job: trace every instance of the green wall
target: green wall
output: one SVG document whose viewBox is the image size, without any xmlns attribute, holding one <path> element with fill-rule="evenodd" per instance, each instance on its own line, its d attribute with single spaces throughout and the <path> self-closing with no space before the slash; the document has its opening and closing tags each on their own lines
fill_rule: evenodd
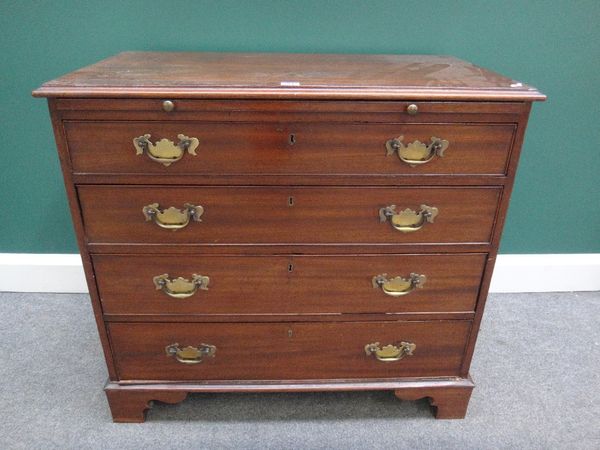
<svg viewBox="0 0 600 450">
<path fill-rule="evenodd" d="M 536 86 L 549 97 L 548 102 L 534 105 L 501 249 L 502 253 L 553 253 L 600 252 L 600 105 L 600 1 L 370 1 L 293 0 L 289 1 L 114 1 L 2 1 L 0 5 L 0 54 L 3 60 L 0 89 L 2 159 L 0 184 L 1 221 L 0 252 L 65 253 L 77 251 L 45 101 L 31 98 L 29 92 L 43 82 L 123 50 L 175 50 L 451 54 Z"/>
</svg>

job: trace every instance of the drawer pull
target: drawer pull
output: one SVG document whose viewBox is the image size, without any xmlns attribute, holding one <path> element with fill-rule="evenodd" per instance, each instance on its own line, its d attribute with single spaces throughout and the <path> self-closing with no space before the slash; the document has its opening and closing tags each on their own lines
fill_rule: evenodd
<svg viewBox="0 0 600 450">
<path fill-rule="evenodd" d="M 410 293 L 417 288 L 423 288 L 423 286 L 426 281 L 426 276 L 421 274 L 411 273 L 409 279 L 399 276 L 388 279 L 386 274 L 381 274 L 373 277 L 372 284 L 374 288 L 379 288 L 387 295 L 394 297 L 398 297 L 406 295 Z"/>
<path fill-rule="evenodd" d="M 406 145 L 402 142 L 404 137 L 399 135 L 399 137 L 391 139 L 386 142 L 387 156 L 397 153 L 400 160 L 412 167 L 430 162 L 435 156 L 444 157 L 444 151 L 449 147 L 449 141 L 435 137 L 431 137 L 431 143 L 428 145 L 417 140 Z"/>
<path fill-rule="evenodd" d="M 186 227 L 191 219 L 197 222 L 201 222 L 200 218 L 204 212 L 204 207 L 185 203 L 183 210 L 173 207 L 162 210 L 157 202 L 143 207 L 143 213 L 147 221 L 152 221 L 162 228 L 169 229 L 174 231 Z"/>
<path fill-rule="evenodd" d="M 409 104 L 406 109 L 407 113 L 410 115 L 415 115 L 417 114 L 419 109 L 417 104 Z"/>
<path fill-rule="evenodd" d="M 216 350 L 216 346 L 202 343 L 198 347 L 188 346 L 180 349 L 178 342 L 165 347 L 166 354 L 170 357 L 174 356 L 178 362 L 185 364 L 197 364 L 203 362 L 204 358 L 209 357 L 214 357 Z"/>
<path fill-rule="evenodd" d="M 365 347 L 366 356 L 374 355 L 377 360 L 384 362 L 392 362 L 400 360 L 407 356 L 412 356 L 414 351 L 416 348 L 416 344 L 407 342 L 401 342 L 397 345 L 392 345 L 392 344 L 381 347 L 379 342 L 368 344 Z"/>
<path fill-rule="evenodd" d="M 418 212 L 408 208 L 401 211 L 396 211 L 396 205 L 391 205 L 380 209 L 379 212 L 380 222 L 390 221 L 394 229 L 405 233 L 419 230 L 427 223 L 433 223 L 435 218 L 438 214 L 438 208 L 422 204 Z"/>
<path fill-rule="evenodd" d="M 162 290 L 167 295 L 173 298 L 181 299 L 188 298 L 194 295 L 198 289 L 204 290 L 208 290 L 208 285 L 210 281 L 208 276 L 193 274 L 191 281 L 181 277 L 170 279 L 168 274 L 163 274 L 158 276 L 153 277 L 153 282 L 157 290 Z"/>
<path fill-rule="evenodd" d="M 163 111 L 168 112 L 172 112 L 175 108 L 175 104 L 173 101 L 169 100 L 165 100 L 164 102 L 163 100 L 162 107 Z"/>
<path fill-rule="evenodd" d="M 147 134 L 133 139 L 133 143 L 136 149 L 136 154 L 140 155 L 144 153 L 153 161 L 160 163 L 168 167 L 168 166 L 181 159 L 186 151 L 191 155 L 196 156 L 195 151 L 199 144 L 199 140 L 194 137 L 189 137 L 182 134 L 177 135 L 179 141 L 176 145 L 173 141 L 164 138 L 153 144 L 150 140 L 151 134 Z"/>
</svg>

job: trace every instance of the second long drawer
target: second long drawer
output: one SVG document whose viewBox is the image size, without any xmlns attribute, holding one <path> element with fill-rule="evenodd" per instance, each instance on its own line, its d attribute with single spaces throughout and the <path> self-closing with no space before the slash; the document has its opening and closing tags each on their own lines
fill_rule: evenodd
<svg viewBox="0 0 600 450">
<path fill-rule="evenodd" d="M 244 187 L 186 187 L 82 185 L 78 190 L 88 242 L 92 244 L 105 243 L 216 245 L 231 244 L 362 244 L 477 243 L 490 243 L 496 211 L 501 191 L 500 187 L 396 187 L 392 188 Z"/>
<path fill-rule="evenodd" d="M 222 314 L 243 315 L 266 314 L 324 314 L 359 313 L 470 312 L 474 310 L 485 261 L 485 254 L 435 254 L 429 255 L 282 256 L 183 256 L 179 255 L 141 256 L 93 255 L 93 261 L 103 309 L 106 314 Z"/>
</svg>

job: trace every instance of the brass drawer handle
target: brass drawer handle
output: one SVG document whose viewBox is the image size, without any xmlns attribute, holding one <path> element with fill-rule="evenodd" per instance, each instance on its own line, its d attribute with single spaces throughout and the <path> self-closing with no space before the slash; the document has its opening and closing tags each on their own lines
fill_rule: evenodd
<svg viewBox="0 0 600 450">
<path fill-rule="evenodd" d="M 407 342 L 401 342 L 396 345 L 392 345 L 392 344 L 381 347 L 379 342 L 368 344 L 365 347 L 366 356 L 374 355 L 377 360 L 384 362 L 392 362 L 400 360 L 407 356 L 412 356 L 414 351 L 416 348 L 416 344 Z"/>
<path fill-rule="evenodd" d="M 165 347 L 166 354 L 170 357 L 174 356 L 178 362 L 185 364 L 199 364 L 207 357 L 214 357 L 217 349 L 216 346 L 202 343 L 198 347 L 188 346 L 180 349 L 178 342 Z"/>
<path fill-rule="evenodd" d="M 168 274 L 164 274 L 153 277 L 153 282 L 157 290 L 162 290 L 167 295 L 173 298 L 182 299 L 188 298 L 194 295 L 198 289 L 204 290 L 208 290 L 208 285 L 210 281 L 208 276 L 193 274 L 191 281 L 182 277 L 178 277 L 174 279 L 170 279 Z"/>
<path fill-rule="evenodd" d="M 137 156 L 145 153 L 151 160 L 162 164 L 168 166 L 181 159 L 186 151 L 191 155 L 196 156 L 195 151 L 199 144 L 199 140 L 194 137 L 189 137 L 182 134 L 178 134 L 179 141 L 176 145 L 173 141 L 164 138 L 153 144 L 150 140 L 151 134 L 147 134 L 133 139 L 133 143 L 135 147 Z"/>
<path fill-rule="evenodd" d="M 204 207 L 185 203 L 183 210 L 173 207 L 162 210 L 157 202 L 143 207 L 143 211 L 146 221 L 153 221 L 162 228 L 173 230 L 173 231 L 184 228 L 187 226 L 191 219 L 197 222 L 201 222 L 200 218 L 204 212 Z"/>
<path fill-rule="evenodd" d="M 410 293 L 417 288 L 423 288 L 423 286 L 426 281 L 426 276 L 421 274 L 411 273 L 408 279 L 399 276 L 388 279 L 386 274 L 382 274 L 372 277 L 372 284 L 374 288 L 379 288 L 387 295 L 394 297 L 398 297 L 406 295 Z"/>
<path fill-rule="evenodd" d="M 435 156 L 444 157 L 444 151 L 449 147 L 449 141 L 435 137 L 431 137 L 431 143 L 428 145 L 417 140 L 406 145 L 402 142 L 404 137 L 399 135 L 399 137 L 391 139 L 386 142 L 387 156 L 397 153 L 400 160 L 412 167 L 419 165 L 425 164 L 433 160 Z"/>
<path fill-rule="evenodd" d="M 418 212 L 408 208 L 401 211 L 396 211 L 396 205 L 391 205 L 380 209 L 379 212 L 380 222 L 390 221 L 394 229 L 406 233 L 420 230 L 426 223 L 433 223 L 435 218 L 438 214 L 438 208 L 422 204 Z"/>
</svg>

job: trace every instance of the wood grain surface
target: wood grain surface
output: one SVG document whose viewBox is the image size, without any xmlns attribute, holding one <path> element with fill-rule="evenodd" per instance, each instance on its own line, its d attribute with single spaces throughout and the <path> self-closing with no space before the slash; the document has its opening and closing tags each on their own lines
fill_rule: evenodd
<svg viewBox="0 0 600 450">
<path fill-rule="evenodd" d="M 284 54 L 270 53 L 223 53 L 125 52 L 47 83 L 33 92 L 33 96 L 84 97 L 141 97 L 162 96 L 246 98 L 250 97 L 269 98 L 404 98 L 500 100 L 541 100 L 546 99 L 536 89 L 467 62 L 448 56 L 416 55 Z"/>
<path fill-rule="evenodd" d="M 206 380 L 269 380 L 333 378 L 378 378 L 448 376 L 458 375 L 471 321 L 432 321 L 426 322 L 252 323 L 191 324 L 187 323 L 109 323 L 108 327 L 120 380 L 173 380 L 183 381 Z M 166 354 L 165 347 L 175 343 L 185 346 L 198 346 L 202 343 L 217 346 L 216 354 L 199 364 L 189 365 L 181 363 Z M 364 345 L 379 342 L 383 345 L 398 343 L 402 341 L 414 343 L 416 347 L 413 355 L 394 362 L 382 362 L 365 353 Z"/>
<path fill-rule="evenodd" d="M 89 243 L 210 244 L 210 245 L 288 243 L 323 243 L 373 244 L 382 243 L 406 244 L 415 243 L 486 243 L 490 241 L 500 190 L 495 188 L 428 188 L 422 187 L 372 188 L 223 187 L 94 186 L 79 186 L 78 191 Z M 203 222 L 191 222 L 184 229 L 173 231 L 161 228 L 151 221 L 146 221 L 142 212 L 144 205 L 158 203 L 163 208 L 173 207 L 182 208 L 185 203 L 204 206 Z M 405 233 L 395 230 L 389 222 L 380 222 L 379 209 L 394 204 L 400 210 L 407 208 L 418 211 L 422 204 L 437 207 L 440 211 L 434 223 L 428 223 L 418 231 Z"/>
<path fill-rule="evenodd" d="M 486 254 L 436 254 L 431 255 L 271 256 L 241 256 L 169 255 L 139 256 L 93 255 L 93 262 L 104 313 L 114 315 L 125 314 L 146 315 L 153 314 L 189 316 L 205 314 L 246 315 L 275 314 L 309 314 L 445 312 L 474 312 L 485 261 Z M 197 290 L 193 296 L 185 299 L 174 299 L 155 287 L 152 277 L 168 273 L 171 279 L 181 276 L 190 280 L 194 273 L 210 277 L 209 290 Z M 392 297 L 372 287 L 372 277 L 385 273 L 391 278 L 397 276 L 408 278 L 411 273 L 424 274 L 427 278 L 423 286 L 402 297 Z"/>
<path fill-rule="evenodd" d="M 351 124 L 329 123 L 256 123 L 166 122 L 86 122 L 66 121 L 65 127 L 74 172 L 82 173 L 170 175 L 175 177 L 179 174 L 218 175 L 351 175 L 451 175 L 470 174 L 505 175 L 515 124 Z M 196 137 L 200 143 L 194 156 L 185 153 L 183 158 L 167 167 L 150 159 L 145 155 L 137 155 L 132 140 L 149 133 L 153 143 L 165 138 L 177 144 L 179 134 Z M 450 141 L 443 157 L 436 157 L 429 163 L 412 167 L 398 158 L 397 154 L 386 156 L 386 141 L 403 135 L 405 145 L 417 141 L 430 145 L 432 136 Z"/>
</svg>

